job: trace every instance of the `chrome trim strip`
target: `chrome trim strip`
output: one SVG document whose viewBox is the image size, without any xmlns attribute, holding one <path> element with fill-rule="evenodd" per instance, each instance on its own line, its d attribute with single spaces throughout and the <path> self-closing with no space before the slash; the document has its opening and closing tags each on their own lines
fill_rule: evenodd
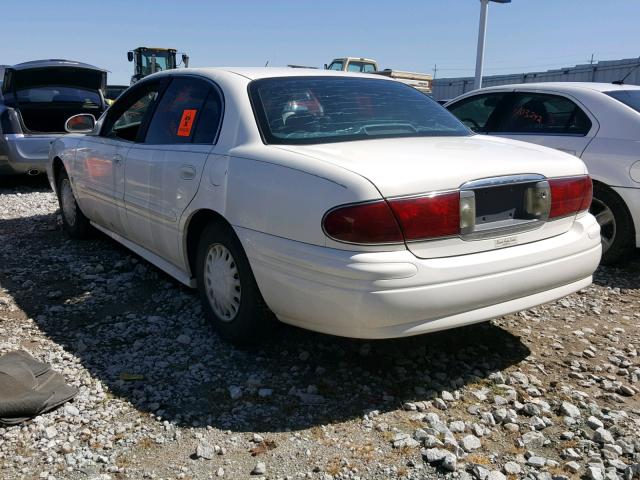
<svg viewBox="0 0 640 480">
<path fill-rule="evenodd" d="M 436 190 L 425 192 L 413 194 L 385 197 L 384 198 L 389 201 L 396 200 L 402 200 L 416 198 L 433 197 L 445 194 L 456 193 L 460 191 L 460 189 L 449 189 L 447 190 Z"/>
<path fill-rule="evenodd" d="M 536 182 L 546 180 L 545 176 L 538 174 L 520 174 L 518 175 L 514 175 L 491 177 L 469 181 L 460 186 L 460 190 L 469 190 L 507 185 L 511 185 Z"/>
</svg>

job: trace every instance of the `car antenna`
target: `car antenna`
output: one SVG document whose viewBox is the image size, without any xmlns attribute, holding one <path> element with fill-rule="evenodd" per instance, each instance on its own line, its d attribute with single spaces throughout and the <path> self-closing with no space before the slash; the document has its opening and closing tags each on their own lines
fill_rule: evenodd
<svg viewBox="0 0 640 480">
<path fill-rule="evenodd" d="M 640 68 L 640 63 L 639 63 L 633 67 L 621 80 L 617 80 L 612 82 L 612 84 L 619 85 L 623 85 L 625 80 L 629 77 L 629 75 L 635 71 L 639 66 Z M 638 59 L 640 62 L 640 57 Z"/>
<path fill-rule="evenodd" d="M 267 60 L 264 66 L 267 67 L 269 63 L 269 60 Z"/>
</svg>

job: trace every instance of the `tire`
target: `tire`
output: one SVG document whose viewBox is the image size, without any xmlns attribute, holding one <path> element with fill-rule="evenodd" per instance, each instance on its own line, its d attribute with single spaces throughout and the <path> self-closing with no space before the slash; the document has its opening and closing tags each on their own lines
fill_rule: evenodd
<svg viewBox="0 0 640 480">
<path fill-rule="evenodd" d="M 59 204 L 62 215 L 63 227 L 64 230 L 71 238 L 80 239 L 88 238 L 91 228 L 89 220 L 82 212 L 75 198 L 68 175 L 65 170 L 62 170 L 59 175 L 57 187 Z"/>
<path fill-rule="evenodd" d="M 271 331 L 275 322 L 261 295 L 245 253 L 237 237 L 230 227 L 216 223 L 212 223 L 204 229 L 200 239 L 197 252 L 196 269 L 197 282 L 205 316 L 211 322 L 221 338 L 231 343 L 239 345 L 253 345 L 263 340 Z"/>
<path fill-rule="evenodd" d="M 589 210 L 596 218 L 600 225 L 603 251 L 601 264 L 610 265 L 620 262 L 629 256 L 634 251 L 634 228 L 633 221 L 625 204 L 621 198 L 607 187 L 600 185 L 594 185 L 593 200 Z"/>
</svg>

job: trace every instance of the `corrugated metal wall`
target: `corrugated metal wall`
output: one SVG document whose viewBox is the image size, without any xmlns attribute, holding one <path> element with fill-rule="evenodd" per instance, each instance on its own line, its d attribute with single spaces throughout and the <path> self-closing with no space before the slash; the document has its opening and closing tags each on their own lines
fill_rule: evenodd
<svg viewBox="0 0 640 480">
<path fill-rule="evenodd" d="M 487 76 L 483 78 L 483 87 L 519 83 L 570 81 L 603 82 L 608 83 L 622 78 L 632 69 L 640 64 L 639 58 L 608 61 L 601 61 L 592 65 L 586 64 L 540 72 L 533 72 L 518 74 Z M 465 77 L 463 78 L 441 78 L 433 81 L 433 98 L 437 100 L 451 99 L 473 89 L 474 77 Z M 628 84 L 640 85 L 640 66 L 624 81 Z"/>
</svg>

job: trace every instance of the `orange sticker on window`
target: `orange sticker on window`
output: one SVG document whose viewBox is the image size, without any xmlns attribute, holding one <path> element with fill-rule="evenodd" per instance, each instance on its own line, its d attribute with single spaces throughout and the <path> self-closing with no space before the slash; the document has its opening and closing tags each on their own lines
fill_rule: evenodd
<svg viewBox="0 0 640 480">
<path fill-rule="evenodd" d="M 179 126 L 177 132 L 177 136 L 186 137 L 190 136 L 191 130 L 197 111 L 196 109 L 184 109 Z"/>
</svg>

